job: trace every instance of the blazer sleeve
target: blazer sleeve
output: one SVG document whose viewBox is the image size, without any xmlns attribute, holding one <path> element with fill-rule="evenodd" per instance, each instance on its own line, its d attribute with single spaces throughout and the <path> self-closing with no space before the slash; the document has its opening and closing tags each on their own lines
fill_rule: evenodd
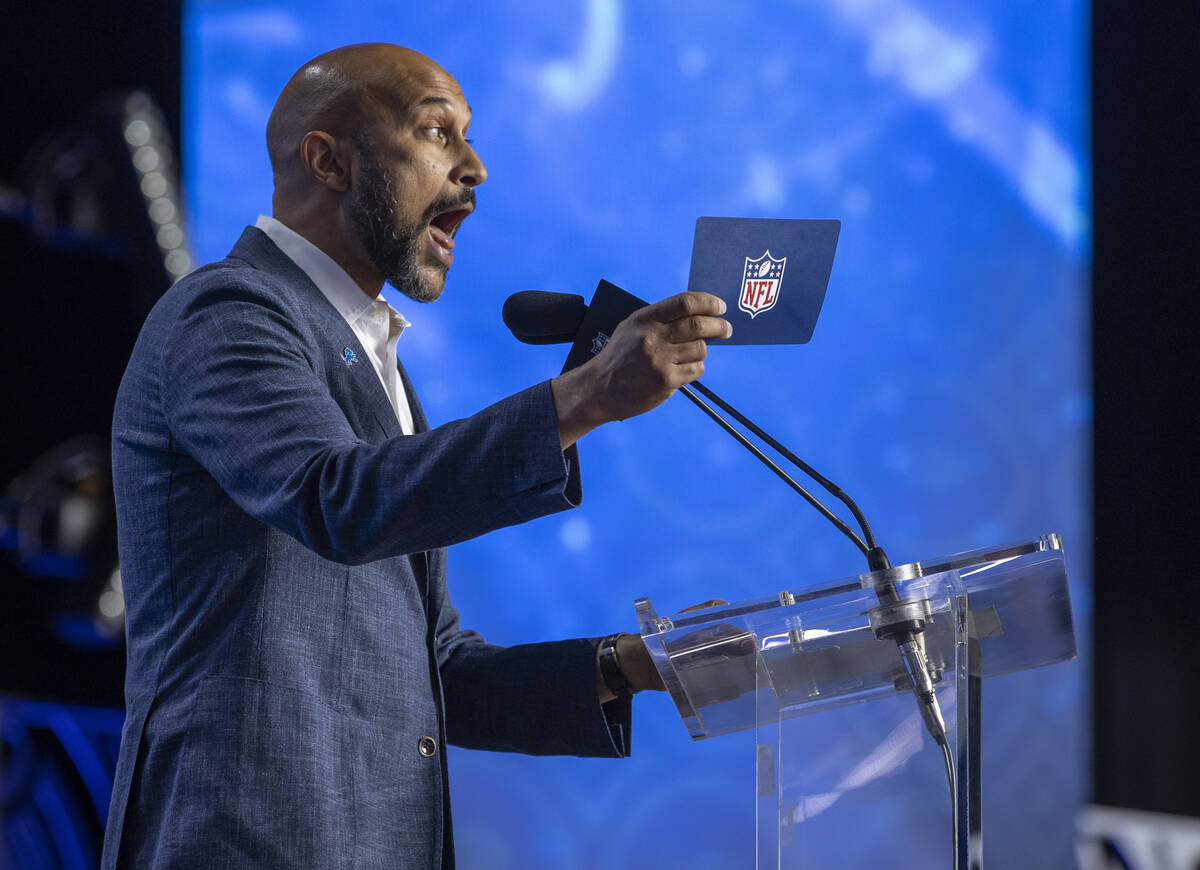
<svg viewBox="0 0 1200 870">
<path fill-rule="evenodd" d="M 459 615 L 441 584 L 436 619 L 436 651 L 443 689 L 448 742 L 465 748 L 517 752 L 534 755 L 572 755 L 588 757 L 627 757 L 630 753 L 632 706 L 629 699 L 599 703 L 595 680 L 595 652 L 599 637 L 501 647 L 485 643 L 478 633 L 460 629 Z"/>
<path fill-rule="evenodd" d="M 472 416 L 423 433 L 370 443 L 358 438 L 320 373 L 319 350 L 273 294 L 249 281 L 228 274 L 209 282 L 192 296 L 161 340 L 162 404 L 173 444 L 201 464 L 243 511 L 290 534 L 317 554 L 340 563 L 355 564 L 447 546 L 493 530 L 575 506 L 578 483 L 559 446 L 555 412 L 548 382 L 509 397 Z"/>
</svg>

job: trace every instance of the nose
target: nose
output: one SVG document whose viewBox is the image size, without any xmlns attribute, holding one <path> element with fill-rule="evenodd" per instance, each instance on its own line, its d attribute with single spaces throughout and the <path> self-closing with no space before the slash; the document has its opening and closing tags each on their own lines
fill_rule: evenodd
<svg viewBox="0 0 1200 870">
<path fill-rule="evenodd" d="M 462 142 L 463 149 L 462 156 L 455 168 L 452 180 L 465 186 L 473 188 L 484 182 L 488 176 L 486 168 L 470 144 Z"/>
</svg>

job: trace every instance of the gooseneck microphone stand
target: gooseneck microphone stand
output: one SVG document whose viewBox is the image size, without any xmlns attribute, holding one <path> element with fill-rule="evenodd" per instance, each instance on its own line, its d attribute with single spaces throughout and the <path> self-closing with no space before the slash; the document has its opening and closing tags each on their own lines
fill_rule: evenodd
<svg viewBox="0 0 1200 870">
<path fill-rule="evenodd" d="M 811 505 L 855 544 L 866 557 L 869 571 L 881 577 L 874 587 L 880 605 L 869 614 L 877 638 L 895 641 L 901 654 L 908 681 L 927 729 L 942 752 L 952 807 L 952 838 L 955 870 L 965 870 L 960 862 L 958 788 L 954 759 L 925 650 L 924 629 L 931 616 L 926 599 L 902 599 L 895 582 L 913 578 L 902 569 L 893 569 L 884 551 L 878 544 L 860 508 L 841 488 L 819 473 L 701 382 L 696 380 L 689 386 L 682 386 L 679 391 Z M 829 509 L 703 399 L 701 394 L 844 504 L 859 525 L 861 536 Z"/>
</svg>

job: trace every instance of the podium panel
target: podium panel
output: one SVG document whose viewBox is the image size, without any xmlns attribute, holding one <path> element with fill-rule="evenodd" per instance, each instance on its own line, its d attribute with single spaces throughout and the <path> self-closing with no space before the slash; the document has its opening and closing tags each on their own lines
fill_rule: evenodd
<svg viewBox="0 0 1200 870">
<path fill-rule="evenodd" d="M 858 707 L 844 707 L 828 711 L 821 717 L 798 717 L 757 729 L 756 868 L 894 868 L 898 870 L 922 870 L 951 867 L 954 821 L 941 751 L 927 733 L 911 697 L 898 695 L 874 701 L 869 717 Z M 945 686 L 938 692 L 952 742 L 957 738 L 953 689 Z M 958 754 L 955 762 L 970 764 L 969 756 Z M 972 843 L 968 816 L 967 847 Z M 897 842 L 896 830 L 904 831 L 902 842 Z M 959 774 L 958 781 L 966 783 L 969 777 Z M 960 789 L 960 802 L 968 796 Z"/>
<path fill-rule="evenodd" d="M 640 631 L 690 735 L 696 740 L 756 729 L 756 848 L 758 868 L 867 867 L 982 867 L 982 836 L 979 793 L 981 681 L 986 677 L 1072 659 L 1076 651 L 1061 540 L 1052 534 L 1024 543 L 978 550 L 778 592 L 728 605 L 661 618 L 646 598 L 636 603 Z M 882 821 L 902 815 L 905 842 L 889 842 Z M 856 708 L 867 701 L 874 705 L 869 718 Z"/>
</svg>

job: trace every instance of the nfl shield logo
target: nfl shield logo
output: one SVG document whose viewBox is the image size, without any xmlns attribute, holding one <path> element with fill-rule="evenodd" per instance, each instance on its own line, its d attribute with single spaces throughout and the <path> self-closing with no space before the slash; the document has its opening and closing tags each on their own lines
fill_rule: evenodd
<svg viewBox="0 0 1200 870">
<path fill-rule="evenodd" d="M 739 309 L 749 314 L 752 319 L 758 314 L 771 309 L 775 304 L 780 293 L 786 258 L 774 259 L 768 250 L 756 260 L 746 257 L 741 289 L 738 302 Z"/>
</svg>

